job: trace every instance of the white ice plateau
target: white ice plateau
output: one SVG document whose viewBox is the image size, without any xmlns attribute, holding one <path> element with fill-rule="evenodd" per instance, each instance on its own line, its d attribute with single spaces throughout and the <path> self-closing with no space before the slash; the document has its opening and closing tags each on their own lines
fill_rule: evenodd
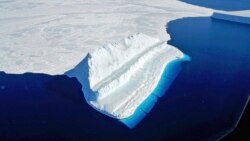
<svg viewBox="0 0 250 141">
<path fill-rule="evenodd" d="M 73 0 L 66 0 L 62 2 L 61 0 L 6 0 L 0 1 L 0 61 L 0 70 L 9 73 L 21 74 L 27 72 L 52 74 L 50 75 L 62 74 L 71 69 L 83 59 L 87 54 L 101 47 L 105 44 L 118 41 L 124 37 L 138 33 L 143 33 L 164 41 L 166 41 L 169 35 L 166 32 L 166 26 L 169 21 L 185 17 L 210 16 L 214 10 L 193 5 L 188 4 L 177 0 L 168 0 L 164 1 L 160 0 L 125 0 Z"/>
<path fill-rule="evenodd" d="M 86 101 L 93 107 L 102 113 L 114 118 L 121 119 L 131 116 L 139 105 L 151 94 L 158 83 L 167 64 L 176 59 L 181 59 L 184 55 L 180 50 L 170 45 L 155 38 L 153 38 L 143 34 L 137 34 L 128 37 L 116 43 L 106 45 L 93 52 L 88 54 L 83 61 L 70 71 L 66 73 L 69 76 L 77 78 L 83 87 L 83 91 Z"/>
</svg>

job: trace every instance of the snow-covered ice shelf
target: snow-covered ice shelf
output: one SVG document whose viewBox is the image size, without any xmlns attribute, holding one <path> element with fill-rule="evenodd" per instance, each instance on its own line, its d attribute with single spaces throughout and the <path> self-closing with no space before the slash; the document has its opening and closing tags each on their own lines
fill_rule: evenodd
<svg viewBox="0 0 250 141">
<path fill-rule="evenodd" d="M 130 36 L 116 43 L 109 44 L 89 54 L 73 69 L 65 73 L 71 77 L 76 77 L 83 86 L 83 90 L 86 101 L 94 108 L 102 113 L 114 118 L 121 119 L 127 118 L 133 115 L 138 107 L 140 105 L 149 97 L 157 86 L 165 69 L 166 65 L 173 61 L 177 60 L 182 61 L 185 55 L 181 51 L 174 47 L 167 44 L 167 43 L 143 34 L 135 34 L 137 35 Z M 160 97 L 162 93 L 157 96 Z"/>
<path fill-rule="evenodd" d="M 157 38 L 164 41 L 169 37 L 166 33 L 166 24 L 171 21 L 180 18 L 187 17 L 210 16 L 214 10 L 184 3 L 177 0 L 169 0 L 165 1 L 159 0 L 128 1 L 120 0 L 96 0 L 92 1 L 86 0 L 69 0 L 65 1 L 57 0 L 24 0 L 18 1 L 8 0 L 0 1 L 0 39 L 1 43 L 0 48 L 0 70 L 8 73 L 21 74 L 27 72 L 40 73 L 44 73 L 52 75 L 63 74 L 81 61 L 87 54 L 99 48 L 104 44 L 113 42 L 135 33 L 143 33 Z"/>
</svg>

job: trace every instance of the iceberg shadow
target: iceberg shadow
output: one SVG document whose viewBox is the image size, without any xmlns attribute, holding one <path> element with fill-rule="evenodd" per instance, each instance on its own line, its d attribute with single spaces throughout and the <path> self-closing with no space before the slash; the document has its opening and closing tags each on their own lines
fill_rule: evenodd
<svg viewBox="0 0 250 141">
<path fill-rule="evenodd" d="M 88 62 L 88 60 L 90 56 L 89 52 L 82 60 L 82 61 L 72 69 L 66 72 L 65 71 L 65 75 L 69 76 L 70 77 L 75 78 L 85 87 L 82 87 L 82 90 L 87 93 L 89 94 L 85 94 L 84 92 L 84 96 L 86 100 L 86 101 L 91 100 L 95 100 L 96 97 L 94 97 L 94 92 L 92 91 L 90 87 L 89 76 L 89 70 L 85 68 L 88 68 L 89 67 Z M 92 94 L 93 96 L 91 96 Z"/>
</svg>

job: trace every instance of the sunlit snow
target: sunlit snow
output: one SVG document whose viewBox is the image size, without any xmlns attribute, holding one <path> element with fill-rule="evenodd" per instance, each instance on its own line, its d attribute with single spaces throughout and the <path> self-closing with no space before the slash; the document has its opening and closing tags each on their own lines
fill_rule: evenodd
<svg viewBox="0 0 250 141">
<path fill-rule="evenodd" d="M 165 25 L 169 21 L 183 17 L 192 16 L 207 16 L 212 14 L 212 10 L 186 4 L 182 2 L 174 0 L 163 1 L 159 0 L 154 1 L 148 0 L 141 0 L 137 1 L 129 0 L 124 1 L 120 0 L 116 1 L 108 0 L 95 0 L 91 1 L 67 0 L 62 2 L 61 0 L 18 0 L 16 1 L 0 1 L 0 61 L 0 69 L 8 73 L 13 73 L 36 72 L 50 74 L 62 74 L 71 69 L 81 61 L 85 57 L 87 53 L 95 50 L 106 44 L 114 42 L 133 34 L 140 33 L 146 34 L 166 42 L 168 38 Z"/>
</svg>

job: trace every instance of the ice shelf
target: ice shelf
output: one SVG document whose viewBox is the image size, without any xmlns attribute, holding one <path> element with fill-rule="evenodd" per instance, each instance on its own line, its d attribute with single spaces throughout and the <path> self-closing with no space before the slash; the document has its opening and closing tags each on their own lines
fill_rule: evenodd
<svg viewBox="0 0 250 141">
<path fill-rule="evenodd" d="M 76 77 L 83 87 L 82 88 L 85 98 L 89 105 L 100 112 L 113 118 L 119 119 L 129 127 L 133 128 L 152 108 L 157 99 L 163 95 L 174 79 L 179 70 L 178 62 L 190 59 L 176 48 L 161 41 L 143 34 L 135 34 L 137 35 L 130 36 L 116 43 L 109 44 L 89 54 L 73 69 L 65 73 L 71 77 Z"/>
</svg>

